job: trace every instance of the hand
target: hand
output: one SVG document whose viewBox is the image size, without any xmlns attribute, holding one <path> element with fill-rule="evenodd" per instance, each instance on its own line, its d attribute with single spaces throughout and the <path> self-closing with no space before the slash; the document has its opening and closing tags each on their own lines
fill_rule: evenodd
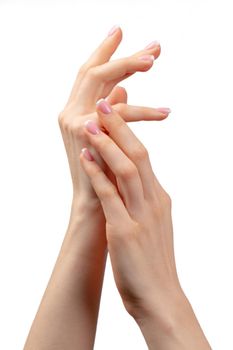
<svg viewBox="0 0 233 350">
<path fill-rule="evenodd" d="M 144 146 L 136 137 L 117 111 L 106 102 L 102 101 L 98 104 L 97 111 L 100 122 L 108 132 L 108 135 L 101 131 L 93 120 L 88 120 L 83 130 L 87 140 L 101 156 L 116 177 L 117 187 L 113 184 L 95 161 L 87 161 L 86 155 L 88 151 L 84 149 L 80 156 L 81 163 L 95 191 L 101 202 L 106 220 L 106 233 L 109 251 L 116 283 L 126 308 L 135 318 L 151 308 L 151 302 L 167 298 L 166 293 L 179 289 L 179 283 L 176 271 L 173 247 L 171 211 L 171 199 L 159 183 L 153 172 L 149 158 L 148 152 Z M 103 108 L 109 108 L 110 113 L 103 113 Z"/>
<path fill-rule="evenodd" d="M 95 104 L 101 97 L 108 97 L 108 101 L 113 104 L 115 109 L 119 111 L 126 121 L 147 120 L 160 120 L 167 117 L 168 111 L 151 108 L 131 106 L 127 105 L 127 93 L 123 88 L 116 86 L 117 83 L 138 71 L 148 71 L 154 63 L 150 55 L 148 60 L 139 60 L 138 56 L 149 54 L 154 58 L 158 57 L 161 48 L 157 45 L 152 48 L 143 50 L 129 57 L 109 62 L 111 56 L 118 46 L 122 36 L 122 32 L 119 28 L 113 35 L 107 37 L 80 69 L 69 99 L 63 111 L 58 118 L 66 150 L 70 168 L 73 186 L 73 197 L 70 220 L 54 269 L 32 325 L 24 349 L 40 348 L 45 350 L 54 348 L 59 349 L 79 349 L 88 350 L 93 348 L 104 272 L 107 248 L 105 230 L 105 217 L 99 200 L 79 162 L 79 154 L 86 140 L 82 126 L 83 122 L 90 118 L 98 122 Z M 99 167 L 109 173 L 106 163 L 99 156 Z M 97 160 L 99 155 L 93 150 Z M 103 126 L 99 126 L 104 130 Z"/>
<path fill-rule="evenodd" d="M 78 161 L 80 152 L 85 141 L 82 129 L 83 122 L 88 119 L 98 120 L 95 108 L 97 101 L 104 97 L 108 97 L 109 104 L 113 104 L 115 109 L 121 114 L 125 121 L 154 120 L 160 120 L 166 118 L 168 114 L 167 109 L 158 109 L 145 107 L 127 106 L 127 92 L 122 88 L 117 86 L 118 83 L 132 75 L 138 71 L 144 72 L 149 70 L 153 64 L 153 59 L 141 60 L 137 58 L 142 56 L 149 55 L 154 58 L 158 57 L 160 53 L 160 47 L 158 44 L 151 48 L 142 50 L 129 57 L 114 60 L 109 62 L 110 58 L 116 50 L 122 38 L 122 32 L 119 27 L 112 35 L 107 36 L 86 62 L 82 66 L 79 71 L 70 96 L 64 109 L 60 114 L 58 120 L 66 150 L 70 168 L 73 186 L 74 198 L 83 198 L 83 202 L 91 203 L 90 199 L 99 205 L 96 195 L 91 186 L 87 177 L 83 171 Z M 95 156 L 97 161 L 106 173 L 107 171 L 106 166 L 96 152 L 93 150 Z"/>
<path fill-rule="evenodd" d="M 118 112 L 105 101 L 100 101 L 97 106 L 97 111 L 101 123 L 107 131 L 108 135 L 101 131 L 93 120 L 89 120 L 83 129 L 87 140 L 101 156 L 116 177 L 117 186 L 114 185 L 99 166 L 86 147 L 80 153 L 80 161 L 95 191 L 101 202 L 106 220 L 106 234 L 109 253 L 116 283 L 126 309 L 135 319 L 140 326 L 148 345 L 149 349 L 168 350 L 194 349 L 205 350 L 210 348 L 191 307 L 181 288 L 176 269 L 173 242 L 173 231 L 171 215 L 171 199 L 167 192 L 161 186 L 153 172 L 149 158 L 148 151 L 132 132 Z"/>
</svg>

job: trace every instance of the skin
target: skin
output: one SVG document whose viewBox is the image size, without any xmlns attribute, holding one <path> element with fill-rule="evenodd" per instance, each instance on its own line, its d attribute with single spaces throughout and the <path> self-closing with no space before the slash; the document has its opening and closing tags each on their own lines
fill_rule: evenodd
<svg viewBox="0 0 233 350">
<path fill-rule="evenodd" d="M 70 95 L 66 105 L 60 114 L 58 120 L 68 159 L 73 187 L 73 197 L 69 222 L 62 246 L 51 276 L 25 343 L 24 350 L 79 349 L 85 350 L 93 349 L 106 258 L 107 252 L 106 227 L 106 221 L 101 202 L 80 162 L 79 157 L 81 150 L 84 146 L 89 147 L 95 157 L 96 163 L 117 187 L 117 180 L 111 169 L 87 139 L 83 125 L 89 118 L 95 121 L 107 136 L 107 130 L 100 123 L 96 109 L 96 102 L 102 98 L 106 98 L 126 122 L 145 120 L 161 120 L 167 117 L 169 113 L 161 113 L 158 109 L 140 106 L 131 106 L 127 104 L 127 92 L 116 84 L 137 72 L 147 72 L 153 65 L 153 60 L 140 60 L 139 56 L 152 55 L 156 59 L 160 53 L 160 46 L 141 50 L 131 56 L 109 61 L 111 57 L 116 50 L 122 39 L 122 32 L 120 27 L 114 34 L 105 38 L 79 70 Z"/>
<path fill-rule="evenodd" d="M 200 326 L 192 308 L 180 285 L 176 269 L 173 242 L 173 233 L 171 211 L 171 199 L 167 192 L 161 186 L 153 172 L 147 150 L 134 134 L 117 111 L 106 102 L 102 101 L 97 105 L 97 113 L 108 134 L 101 131 L 95 122 L 90 120 L 84 127 L 85 135 L 88 141 L 101 156 L 115 175 L 118 185 L 113 184 L 95 160 L 86 157 L 87 151 L 85 147 L 80 155 L 80 161 L 102 205 L 106 221 L 106 233 L 108 248 L 116 284 L 126 309 L 139 325 L 147 343 L 149 349 L 168 350 L 184 349 L 195 350 L 208 350 L 210 346 Z M 110 112 L 107 114 L 103 112 L 103 108 L 106 104 Z"/>
</svg>

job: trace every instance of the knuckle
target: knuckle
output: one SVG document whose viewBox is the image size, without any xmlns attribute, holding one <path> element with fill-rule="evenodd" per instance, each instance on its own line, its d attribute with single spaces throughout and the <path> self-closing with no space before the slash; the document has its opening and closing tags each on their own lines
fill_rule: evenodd
<svg viewBox="0 0 233 350">
<path fill-rule="evenodd" d="M 73 122 L 72 120 L 69 124 L 68 130 L 69 128 L 70 134 L 71 132 L 73 136 L 77 138 L 82 138 L 84 135 L 84 131 L 82 126 L 78 122 L 73 120 Z"/>
<path fill-rule="evenodd" d="M 103 188 L 99 194 L 100 199 L 103 200 L 109 200 L 113 198 L 117 195 L 117 190 L 113 188 L 115 187 L 109 186 L 105 186 L 107 187 Z"/>
<path fill-rule="evenodd" d="M 137 236 L 135 230 L 134 223 L 130 221 L 126 221 L 128 222 L 124 222 L 124 225 L 120 225 L 120 224 L 116 227 L 117 226 L 111 227 L 113 228 L 108 231 L 108 238 L 110 245 L 115 245 L 119 244 L 120 248 L 122 245 L 122 243 L 127 244 L 127 245 L 132 243 L 136 238 Z"/>
<path fill-rule="evenodd" d="M 58 120 L 59 124 L 62 124 L 65 118 L 65 115 L 64 110 L 60 112 L 58 116 Z"/>
<path fill-rule="evenodd" d="M 119 102 L 114 105 L 114 109 L 119 113 L 125 112 L 124 111 L 126 107 L 126 104 L 122 102 Z"/>
<path fill-rule="evenodd" d="M 65 111 L 64 111 L 60 112 L 60 113 L 58 117 L 58 121 L 59 125 L 62 130 L 67 130 L 69 126 L 69 121 L 67 117 L 67 115 Z"/>
<path fill-rule="evenodd" d="M 119 128 L 124 128 L 125 126 L 125 122 L 121 116 L 117 115 L 116 116 L 114 119 L 114 127 L 118 129 Z M 119 110 L 118 112 L 120 112 Z"/>
<path fill-rule="evenodd" d="M 164 190 L 163 197 L 163 202 L 166 208 L 171 208 L 172 204 L 172 200 L 169 194 L 165 191 Z"/>
<path fill-rule="evenodd" d="M 62 131 L 65 131 L 72 134 L 76 137 L 83 137 L 84 135 L 84 131 L 81 125 L 80 126 L 80 122 L 77 122 L 77 120 L 70 118 L 70 116 L 64 111 L 60 113 L 58 117 L 58 122 Z"/>
<path fill-rule="evenodd" d="M 98 167 L 96 168 L 92 171 L 91 183 L 94 185 L 98 184 L 102 176 L 102 170 Z"/>
<path fill-rule="evenodd" d="M 88 69 L 87 63 L 85 63 L 81 65 L 79 69 L 79 73 L 81 74 L 85 74 Z"/>
<path fill-rule="evenodd" d="M 92 141 L 90 142 L 93 142 L 99 151 L 104 153 L 105 149 L 111 148 L 110 147 L 112 143 L 112 141 L 106 136 L 107 137 L 96 138 L 92 138 Z"/>
<path fill-rule="evenodd" d="M 162 190 L 159 197 L 159 210 L 160 208 L 159 212 L 162 213 L 164 213 L 168 211 L 166 210 L 170 210 L 172 205 L 172 201 L 170 196 L 163 188 Z"/>
<path fill-rule="evenodd" d="M 137 147 L 133 151 L 131 156 L 133 160 L 137 162 L 138 161 L 140 161 L 148 158 L 148 152 L 146 148 L 141 143 L 140 142 Z"/>
<path fill-rule="evenodd" d="M 89 79 L 94 80 L 98 80 L 100 76 L 99 69 L 98 71 L 97 67 L 92 67 L 88 69 L 86 73 L 89 78 Z"/>
<path fill-rule="evenodd" d="M 99 168 L 96 168 L 92 175 L 91 180 L 90 180 L 94 188 L 96 188 L 98 197 L 99 197 L 100 201 L 108 201 L 118 195 L 118 194 L 117 190 L 115 186 L 109 183 L 104 186 L 99 187 L 101 186 L 98 184 L 102 183 L 103 179 L 103 173 L 102 169 L 98 167 Z"/>
<path fill-rule="evenodd" d="M 138 172 L 136 166 L 132 163 L 128 163 L 127 165 L 120 167 L 122 168 L 118 170 L 118 174 L 117 175 L 121 178 L 125 180 L 128 180 L 133 178 L 137 176 Z"/>
</svg>

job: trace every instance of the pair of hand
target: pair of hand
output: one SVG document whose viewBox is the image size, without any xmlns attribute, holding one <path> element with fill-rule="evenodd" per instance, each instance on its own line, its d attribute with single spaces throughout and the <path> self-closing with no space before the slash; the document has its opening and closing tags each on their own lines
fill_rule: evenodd
<svg viewBox="0 0 233 350">
<path fill-rule="evenodd" d="M 122 30 L 116 27 L 114 31 L 108 36 L 80 69 L 69 99 L 66 106 L 58 118 L 70 166 L 75 200 L 85 201 L 103 209 L 99 211 L 99 216 L 104 215 L 106 223 L 101 229 L 107 239 L 107 245 L 110 256 L 116 284 L 128 312 L 137 320 L 143 315 L 154 312 L 161 316 L 160 308 L 166 306 L 172 291 L 179 291 L 180 287 L 176 271 L 173 246 L 171 211 L 171 200 L 154 175 L 147 150 L 127 125 L 127 122 L 145 120 L 162 120 L 168 116 L 169 108 L 153 108 L 127 105 L 127 92 L 116 84 L 138 71 L 147 72 L 153 65 L 153 61 L 160 55 L 160 45 L 156 42 L 129 57 L 109 61 L 112 55 L 116 50 L 122 38 Z"/>
<path fill-rule="evenodd" d="M 144 120 L 162 120 L 168 116 L 169 109 L 127 105 L 127 92 L 116 84 L 138 71 L 147 72 L 153 65 L 153 61 L 160 55 L 160 47 L 156 42 L 129 57 L 109 61 L 122 39 L 122 30 L 115 27 L 81 68 L 79 72 L 67 104 L 58 118 L 69 162 L 73 186 L 73 197 L 70 220 L 55 266 L 29 333 L 24 349 L 29 350 L 33 349 L 48 350 L 53 349 L 93 349 L 107 250 L 109 252 L 116 283 L 126 309 L 134 318 L 140 327 L 149 349 L 170 350 L 206 350 L 210 348 L 191 307 L 181 288 L 177 274 L 174 255 L 170 197 L 161 186 L 153 172 L 148 152 L 125 122 Z"/>
</svg>

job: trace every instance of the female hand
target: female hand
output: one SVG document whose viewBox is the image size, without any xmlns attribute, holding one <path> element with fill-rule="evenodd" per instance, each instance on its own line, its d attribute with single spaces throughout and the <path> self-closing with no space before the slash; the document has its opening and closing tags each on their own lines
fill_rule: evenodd
<svg viewBox="0 0 233 350">
<path fill-rule="evenodd" d="M 101 131 L 93 120 L 88 120 L 83 130 L 87 140 L 100 155 L 115 175 L 117 182 L 117 187 L 112 183 L 85 147 L 80 154 L 80 161 L 95 191 L 101 202 L 106 220 L 106 233 L 109 252 L 116 284 L 121 295 L 124 304 L 127 310 L 141 326 L 149 347 L 159 349 L 209 349 L 209 346 L 203 334 L 191 308 L 181 288 L 177 274 L 173 246 L 173 232 L 171 214 L 171 200 L 169 195 L 161 186 L 153 172 L 149 158 L 148 152 L 144 146 L 136 137 L 116 110 L 103 100 L 97 104 L 97 111 L 101 123 L 108 132 L 108 135 Z"/>
<path fill-rule="evenodd" d="M 83 202 L 91 203 L 90 199 L 99 205 L 96 195 L 89 183 L 89 181 L 82 169 L 78 161 L 81 150 L 85 141 L 82 128 L 84 121 L 88 119 L 98 120 L 95 108 L 96 102 L 100 99 L 108 96 L 108 100 L 121 115 L 124 120 L 129 122 L 143 120 L 161 120 L 167 117 L 169 111 L 165 109 L 153 108 L 127 105 L 127 95 L 125 90 L 116 85 L 121 81 L 127 78 L 138 71 L 144 72 L 149 70 L 153 65 L 153 60 L 159 56 L 160 52 L 160 47 L 158 43 L 154 43 L 153 47 L 139 51 L 131 56 L 115 60 L 108 62 L 122 40 L 122 31 L 118 27 L 112 35 L 107 36 L 86 62 L 82 66 L 79 71 L 70 96 L 64 109 L 60 114 L 58 119 L 69 163 L 72 178 L 74 198 L 83 199 Z M 93 149 L 96 159 L 103 170 L 107 172 L 106 166 L 98 155 Z M 142 56 L 147 56 L 147 59 L 138 59 Z"/>
<path fill-rule="evenodd" d="M 142 310 L 149 306 L 154 299 L 160 300 L 165 297 L 165 291 L 169 292 L 173 289 L 179 289 L 179 284 L 175 264 L 173 248 L 171 210 L 171 199 L 159 183 L 153 172 L 149 158 L 148 152 L 144 146 L 136 137 L 117 111 L 105 101 L 100 101 L 97 107 L 100 122 L 108 132 L 108 135 L 101 131 L 93 120 L 88 120 L 83 130 L 87 141 L 101 156 L 116 177 L 117 187 L 113 184 L 95 161 L 86 161 L 92 158 L 86 158 L 88 151 L 85 147 L 80 155 L 81 163 L 97 195 L 101 202 L 106 220 L 106 233 L 109 251 L 116 283 L 127 310 L 135 317 L 139 316 Z"/>
<path fill-rule="evenodd" d="M 108 96 L 109 102 L 113 104 L 115 109 L 119 111 L 126 121 L 134 121 L 143 119 L 154 120 L 160 120 L 167 117 L 168 112 L 163 113 L 157 109 L 131 106 L 127 105 L 127 94 L 123 88 L 117 87 L 117 83 L 138 71 L 147 71 L 152 67 L 154 58 L 158 57 L 161 48 L 157 45 L 152 48 L 143 50 L 129 57 L 108 62 L 121 40 L 123 32 L 119 29 L 104 40 L 84 65 L 80 69 L 69 99 L 63 111 L 59 117 L 59 123 L 66 150 L 71 172 L 73 187 L 73 199 L 69 224 L 54 269 L 32 325 L 24 349 L 81 349 L 86 350 L 93 349 L 105 264 L 107 248 L 105 230 L 105 217 L 99 200 L 79 162 L 79 155 L 86 139 L 84 134 L 82 125 L 86 120 L 91 118 L 97 122 L 96 103 L 100 98 Z M 99 166 L 108 174 L 108 167 L 93 149 L 93 153 L 99 162 Z M 144 56 L 150 54 L 148 60 L 140 60 L 138 56 Z M 99 125 L 104 131 L 103 126 Z"/>
</svg>

